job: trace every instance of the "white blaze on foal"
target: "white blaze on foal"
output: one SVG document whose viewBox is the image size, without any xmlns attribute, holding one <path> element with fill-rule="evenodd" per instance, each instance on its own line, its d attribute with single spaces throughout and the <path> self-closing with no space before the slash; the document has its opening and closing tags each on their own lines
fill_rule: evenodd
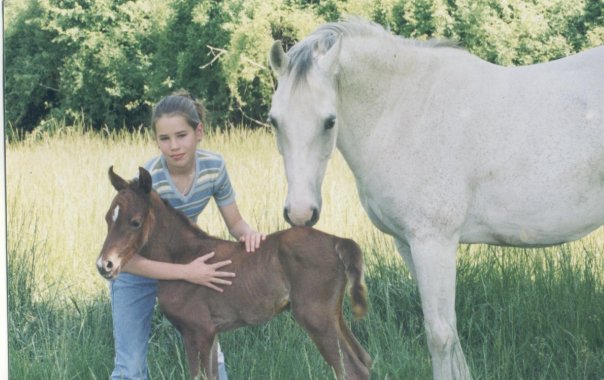
<svg viewBox="0 0 604 380">
<path fill-rule="evenodd" d="M 118 218 L 119 214 L 119 210 L 120 206 L 118 205 L 117 204 L 113 212 L 112 217 L 113 222 L 116 222 Z"/>
<path fill-rule="evenodd" d="M 111 273 L 113 277 L 118 274 L 121 269 L 121 262 L 120 253 L 125 244 L 117 244 L 107 250 L 108 252 L 105 256 L 105 261 L 100 256 L 96 263 L 98 270 L 104 273 Z M 120 205 L 116 204 L 115 208 L 110 212 L 112 224 L 115 224 L 118 220 L 120 213 Z"/>
</svg>

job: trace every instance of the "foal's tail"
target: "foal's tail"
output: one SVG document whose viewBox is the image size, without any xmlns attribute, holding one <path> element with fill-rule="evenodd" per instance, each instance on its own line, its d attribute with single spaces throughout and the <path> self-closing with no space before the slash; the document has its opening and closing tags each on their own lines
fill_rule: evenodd
<svg viewBox="0 0 604 380">
<path fill-rule="evenodd" d="M 344 265 L 346 275 L 349 285 L 349 292 L 352 303 L 352 310 L 356 319 L 361 319 L 366 313 L 368 309 L 368 301 L 367 288 L 364 280 L 362 251 L 357 243 L 349 239 L 340 239 L 336 244 L 336 250 L 340 258 Z"/>
</svg>

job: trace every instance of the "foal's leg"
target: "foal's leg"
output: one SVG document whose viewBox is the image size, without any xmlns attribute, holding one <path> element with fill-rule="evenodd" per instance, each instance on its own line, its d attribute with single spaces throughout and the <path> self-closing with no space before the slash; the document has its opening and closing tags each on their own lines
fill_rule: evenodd
<svg viewBox="0 0 604 380">
<path fill-rule="evenodd" d="M 471 378 L 459 340 L 456 326 L 455 303 L 456 252 L 458 245 L 458 238 L 445 238 L 436 234 L 429 234 L 429 238 L 411 240 L 410 245 L 416 278 L 421 298 L 425 326 L 433 367 L 433 376 L 435 380 L 464 379 Z"/>
<path fill-rule="evenodd" d="M 201 329 L 183 330 L 182 335 L 188 362 L 191 379 L 204 379 L 213 380 L 217 379 L 217 348 L 215 334 L 203 333 Z"/>
<path fill-rule="evenodd" d="M 340 329 L 339 318 L 337 314 L 342 312 L 341 307 L 324 303 L 313 301 L 309 301 L 297 305 L 292 302 L 292 312 L 295 318 L 298 322 L 307 332 L 316 345 L 322 355 L 329 365 L 335 370 L 337 379 L 362 380 L 369 379 L 369 370 L 359 359 L 351 347 L 346 336 Z"/>
<path fill-rule="evenodd" d="M 343 313 L 340 313 L 339 318 L 339 327 L 351 348 L 354 352 L 359 360 L 370 370 L 372 364 L 372 360 L 369 354 L 365 351 L 351 331 L 343 317 Z"/>
</svg>

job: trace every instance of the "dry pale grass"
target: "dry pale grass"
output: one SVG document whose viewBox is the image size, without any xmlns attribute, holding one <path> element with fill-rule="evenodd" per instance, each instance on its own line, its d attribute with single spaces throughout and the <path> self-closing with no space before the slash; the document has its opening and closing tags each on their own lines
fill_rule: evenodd
<svg viewBox="0 0 604 380">
<path fill-rule="evenodd" d="M 67 290 L 65 294 L 81 296 L 95 294 L 104 288 L 105 282 L 96 272 L 95 261 L 106 233 L 104 215 L 115 193 L 106 176 L 109 166 L 114 165 L 116 172 L 126 177 L 135 176 L 138 166 L 159 153 L 152 136 L 143 130 L 137 133 L 107 133 L 89 132 L 80 127 L 63 128 L 51 134 L 32 135 L 22 141 L 8 144 L 6 149 L 7 173 L 7 202 L 9 258 L 11 252 L 36 252 L 36 279 L 48 287 L 59 286 Z M 201 146 L 206 149 L 220 153 L 225 157 L 240 209 L 244 217 L 251 225 L 264 232 L 271 232 L 288 227 L 282 217 L 282 209 L 287 190 L 282 160 L 276 148 L 272 132 L 266 129 L 255 130 L 231 128 L 224 131 L 207 133 Z M 370 272 L 373 262 L 400 262 L 391 239 L 378 231 L 371 223 L 361 207 L 352 174 L 337 150 L 328 166 L 323 186 L 323 214 L 316 228 L 358 241 L 367 253 L 366 260 Z M 198 221 L 199 225 L 211 234 L 225 238 L 230 238 L 215 204 L 211 202 Z M 601 229 L 586 238 L 569 246 L 574 251 L 596 250 L 604 244 L 604 233 Z M 468 253 L 473 257 L 473 252 L 482 250 L 482 245 L 463 250 L 462 257 Z M 478 260 L 490 260 L 488 255 L 475 255 Z"/>
<path fill-rule="evenodd" d="M 9 252 L 31 252 L 31 247 L 36 247 L 36 278 L 49 286 L 59 285 L 79 297 L 83 294 L 94 294 L 104 287 L 104 281 L 96 272 L 95 261 L 106 233 L 104 217 L 114 193 L 106 175 L 109 166 L 114 165 L 116 172 L 126 177 L 135 176 L 138 166 L 159 153 L 152 137 L 144 131 L 132 134 L 87 132 L 77 128 L 61 128 L 57 133 L 33 135 L 23 141 L 7 144 L 7 203 Z M 225 131 L 206 134 L 201 146 L 206 149 L 220 153 L 225 157 L 240 209 L 246 220 L 261 231 L 271 232 L 288 227 L 282 217 L 282 209 L 286 194 L 286 185 L 282 161 L 269 130 L 252 130 L 233 128 Z M 371 224 L 360 206 L 353 178 L 340 155 L 336 153 L 328 168 L 323 188 L 324 206 L 322 217 L 316 228 L 374 245 L 379 243 L 379 249 L 394 258 L 394 248 L 389 238 L 378 232 Z M 230 237 L 215 205 L 212 201 L 198 220 L 199 225 L 211 234 L 226 238 Z"/>
</svg>

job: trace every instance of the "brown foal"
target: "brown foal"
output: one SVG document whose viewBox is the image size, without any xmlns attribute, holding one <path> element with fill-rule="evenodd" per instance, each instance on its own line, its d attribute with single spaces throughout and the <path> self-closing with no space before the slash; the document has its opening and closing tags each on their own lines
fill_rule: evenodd
<svg viewBox="0 0 604 380">
<path fill-rule="evenodd" d="M 346 286 L 349 282 L 353 313 L 357 319 L 363 317 L 367 310 L 367 293 L 364 281 L 362 252 L 354 241 L 337 237 L 306 227 L 296 227 L 269 235 L 255 253 L 246 253 L 243 244 L 214 238 L 205 233 L 184 215 L 162 200 L 152 188 L 151 176 L 144 168 L 139 168 L 139 178 L 129 182 L 116 175 L 111 167 L 108 174 L 117 193 L 106 216 L 108 233 L 97 263 L 98 270 L 106 279 L 114 279 L 129 259 L 137 253 L 151 260 L 176 263 L 188 263 L 205 253 L 216 252 L 212 261 L 233 260 L 231 264 L 223 269 L 237 273 L 231 286 L 226 286 L 223 293 L 183 281 L 159 281 L 158 297 L 161 310 L 182 335 L 192 378 L 201 375 L 211 379 L 217 379 L 216 335 L 221 332 L 243 326 L 265 323 L 289 306 L 295 319 L 307 332 L 328 364 L 332 366 L 338 379 L 368 379 L 371 359 L 355 338 L 343 318 L 342 305 Z"/>
</svg>

